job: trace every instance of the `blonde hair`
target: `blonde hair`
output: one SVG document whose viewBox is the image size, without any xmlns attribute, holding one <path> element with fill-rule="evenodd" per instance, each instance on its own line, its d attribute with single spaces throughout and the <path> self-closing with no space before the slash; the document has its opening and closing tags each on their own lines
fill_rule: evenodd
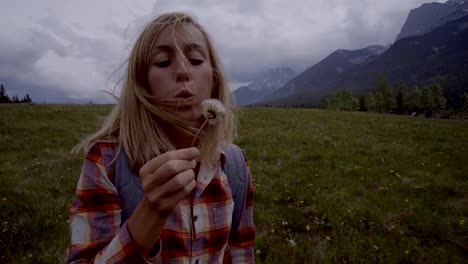
<svg viewBox="0 0 468 264">
<path fill-rule="evenodd" d="M 213 70 L 213 85 L 211 97 L 219 100 L 225 105 L 227 111 L 224 118 L 216 124 L 207 127 L 197 145 L 201 153 L 200 161 L 209 164 L 214 164 L 219 160 L 220 150 L 223 144 L 232 143 L 235 137 L 236 123 L 234 107 L 231 101 L 229 87 L 219 58 L 208 34 L 200 24 L 187 14 L 179 12 L 174 12 L 161 15 L 148 24 L 140 34 L 135 43 L 127 62 L 127 72 L 123 80 L 121 95 L 113 109 L 99 130 L 82 141 L 75 147 L 73 151 L 83 150 L 87 151 L 98 142 L 113 142 L 119 144 L 119 151 L 122 147 L 127 154 L 134 171 L 140 168 L 149 160 L 165 152 L 176 149 L 167 132 L 168 126 L 181 133 L 178 135 L 195 136 L 197 129 L 188 127 L 184 121 L 179 119 L 166 108 L 168 102 L 162 102 L 151 95 L 148 84 L 148 72 L 151 62 L 151 52 L 159 35 L 166 27 L 171 26 L 175 35 L 174 28 L 178 25 L 192 24 L 202 33 L 206 40 L 210 60 Z"/>
</svg>

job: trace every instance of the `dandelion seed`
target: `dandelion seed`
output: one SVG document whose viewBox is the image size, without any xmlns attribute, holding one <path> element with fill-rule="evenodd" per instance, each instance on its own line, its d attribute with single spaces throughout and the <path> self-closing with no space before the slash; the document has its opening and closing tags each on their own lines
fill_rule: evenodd
<svg viewBox="0 0 468 264">
<path fill-rule="evenodd" d="M 332 239 L 328 236 L 327 236 L 324 238 L 328 241 L 330 241 Z"/>
<path fill-rule="evenodd" d="M 409 251 L 405 250 L 404 252 L 405 254 L 409 254 Z"/>
<path fill-rule="evenodd" d="M 7 198 L 5 197 L 1 199 L 3 200 L 1 201 L 7 201 Z"/>
<path fill-rule="evenodd" d="M 291 240 L 288 241 L 290 246 L 293 247 L 297 246 L 296 245 L 296 242 L 295 241 L 291 239 Z"/>
<path fill-rule="evenodd" d="M 303 204 L 305 202 L 301 200 L 300 203 Z"/>
<path fill-rule="evenodd" d="M 405 202 L 409 202 L 409 200 L 407 199 L 405 199 Z"/>
<path fill-rule="evenodd" d="M 283 225 L 288 225 L 288 222 L 287 221 L 283 221 L 282 224 Z"/>
<path fill-rule="evenodd" d="M 275 229 L 273 229 L 272 228 L 271 233 L 275 233 Z"/>
<path fill-rule="evenodd" d="M 66 220 L 66 222 L 68 225 L 70 221 L 68 220 Z"/>
<path fill-rule="evenodd" d="M 465 220 L 461 220 L 460 223 L 460 225 L 464 225 L 465 224 Z"/>
<path fill-rule="evenodd" d="M 5 232 L 9 229 L 6 228 L 1 231 L 4 232 Z"/>
<path fill-rule="evenodd" d="M 376 250 L 378 250 L 378 247 L 375 245 L 373 245 L 373 248 Z"/>
<path fill-rule="evenodd" d="M 259 249 L 255 251 L 255 254 L 259 255 L 261 252 Z"/>
<path fill-rule="evenodd" d="M 310 231 L 310 226 L 308 225 L 306 225 L 306 230 L 309 231 Z"/>
</svg>

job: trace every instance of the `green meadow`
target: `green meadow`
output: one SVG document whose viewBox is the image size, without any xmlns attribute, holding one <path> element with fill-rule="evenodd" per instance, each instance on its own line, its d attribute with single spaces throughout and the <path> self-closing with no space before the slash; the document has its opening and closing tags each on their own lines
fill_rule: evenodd
<svg viewBox="0 0 468 264">
<path fill-rule="evenodd" d="M 353 112 L 340 112 L 305 109 L 242 108 L 239 112 L 239 135 L 236 143 L 246 150 L 254 180 L 256 237 L 255 254 L 257 263 L 468 263 L 468 121 L 431 119 L 415 117 Z M 67 255 L 68 238 L 67 219 L 81 167 L 82 155 L 71 154 L 70 150 L 85 135 L 93 132 L 110 109 L 110 105 L 0 105 L 0 263 L 62 263 Z"/>
</svg>

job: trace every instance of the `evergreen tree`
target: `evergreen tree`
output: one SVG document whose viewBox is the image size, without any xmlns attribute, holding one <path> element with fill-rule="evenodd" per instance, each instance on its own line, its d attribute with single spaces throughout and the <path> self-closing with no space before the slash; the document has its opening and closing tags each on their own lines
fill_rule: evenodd
<svg viewBox="0 0 468 264">
<path fill-rule="evenodd" d="M 423 91 L 422 90 L 419 86 L 415 85 L 412 89 L 409 95 L 408 106 L 408 107 L 411 112 L 421 112 L 423 109 L 423 100 L 422 95 Z"/>
<path fill-rule="evenodd" d="M 395 112 L 400 115 L 405 114 L 407 113 L 408 109 L 408 92 L 405 84 L 400 82 L 396 98 L 396 108 Z"/>
<path fill-rule="evenodd" d="M 330 109 L 330 99 L 327 97 L 323 97 L 320 101 L 320 108 L 325 109 Z"/>
<path fill-rule="evenodd" d="M 463 108 L 464 110 L 468 110 L 468 93 L 465 92 L 461 97 Z"/>
<path fill-rule="evenodd" d="M 372 94 L 374 98 L 377 111 L 377 112 L 382 113 L 390 113 L 393 107 L 394 103 L 394 101 L 391 89 L 389 84 L 387 80 L 383 77 L 382 77 L 378 79 L 376 87 L 373 91 Z"/>
<path fill-rule="evenodd" d="M 432 84 L 429 89 L 430 97 L 431 105 L 430 103 L 430 108 L 432 111 L 436 111 L 444 109 L 446 105 L 446 101 L 447 101 L 443 94 L 443 90 L 441 85 L 439 84 Z"/>
<path fill-rule="evenodd" d="M 359 108 L 358 110 L 363 112 L 367 112 L 368 110 L 368 97 L 364 96 L 360 96 L 362 97 L 359 97 Z"/>
<path fill-rule="evenodd" d="M 26 94 L 25 98 L 25 102 L 28 103 L 32 103 L 32 99 L 30 98 L 29 94 Z"/>
<path fill-rule="evenodd" d="M 11 103 L 11 101 L 8 95 L 7 94 L 6 89 L 3 85 L 2 83 L 0 86 L 0 103 Z"/>
</svg>

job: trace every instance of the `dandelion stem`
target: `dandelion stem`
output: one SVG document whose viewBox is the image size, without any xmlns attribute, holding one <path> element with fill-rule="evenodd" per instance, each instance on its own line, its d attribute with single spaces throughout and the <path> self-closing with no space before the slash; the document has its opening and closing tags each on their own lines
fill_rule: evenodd
<svg viewBox="0 0 468 264">
<path fill-rule="evenodd" d="M 191 147 L 194 147 L 195 143 L 201 132 L 208 123 L 208 120 L 210 119 L 206 119 L 197 132 L 193 139 L 192 144 L 191 142 Z"/>
</svg>

